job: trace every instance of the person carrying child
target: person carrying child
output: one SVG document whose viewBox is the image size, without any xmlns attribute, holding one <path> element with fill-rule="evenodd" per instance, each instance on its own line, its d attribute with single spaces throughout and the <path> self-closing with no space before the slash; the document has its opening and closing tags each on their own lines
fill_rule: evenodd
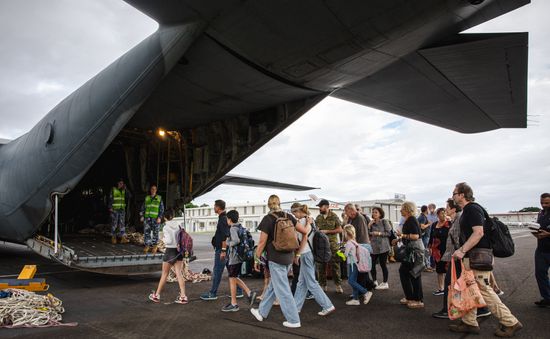
<svg viewBox="0 0 550 339">
<path fill-rule="evenodd" d="M 160 303 L 160 295 L 166 283 L 169 274 L 172 267 L 174 267 L 180 291 L 179 295 L 174 302 L 180 304 L 188 304 L 188 299 L 185 292 L 185 280 L 183 276 L 183 267 L 182 263 L 183 259 L 183 254 L 178 252 L 177 245 L 178 233 L 180 230 L 180 226 L 176 221 L 172 220 L 174 215 L 173 210 L 168 210 L 165 215 L 166 221 L 163 231 L 163 239 L 166 249 L 163 257 L 162 270 L 162 274 L 156 291 L 151 293 L 148 298 L 155 303 Z"/>
<path fill-rule="evenodd" d="M 239 256 L 237 248 L 241 241 L 239 234 L 243 226 L 238 222 L 239 218 L 239 214 L 236 210 L 227 211 L 227 221 L 230 228 L 230 236 L 226 243 L 228 247 L 229 256 L 228 271 L 231 298 L 231 302 L 222 308 L 222 312 L 234 312 L 239 311 L 239 307 L 237 303 L 237 284 L 245 292 L 248 297 L 249 302 L 249 306 L 252 306 L 256 298 L 257 293 L 249 289 L 243 281 L 238 277 L 241 270 L 243 260 Z"/>
</svg>

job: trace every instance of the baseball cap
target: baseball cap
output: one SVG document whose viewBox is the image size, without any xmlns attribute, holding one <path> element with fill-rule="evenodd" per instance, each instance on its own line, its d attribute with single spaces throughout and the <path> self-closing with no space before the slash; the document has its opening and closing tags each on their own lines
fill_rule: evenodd
<svg viewBox="0 0 550 339">
<path fill-rule="evenodd" d="M 329 201 L 325 199 L 322 199 L 316 206 L 320 207 L 326 205 L 330 205 Z"/>
</svg>

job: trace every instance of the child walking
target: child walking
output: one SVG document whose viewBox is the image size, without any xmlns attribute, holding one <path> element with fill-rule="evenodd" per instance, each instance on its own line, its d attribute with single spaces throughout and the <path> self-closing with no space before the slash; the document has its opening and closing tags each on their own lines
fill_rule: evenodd
<svg viewBox="0 0 550 339">
<path fill-rule="evenodd" d="M 234 312 L 239 311 L 239 307 L 237 303 L 236 293 L 237 291 L 237 284 L 245 292 L 248 297 L 249 302 L 249 306 L 252 306 L 256 298 L 257 293 L 250 290 L 242 280 L 238 277 L 242 266 L 242 259 L 238 257 L 237 247 L 240 243 L 239 232 L 243 226 L 238 222 L 239 216 L 238 212 L 236 210 L 232 210 L 227 213 L 227 221 L 230 228 L 230 236 L 226 243 L 229 251 L 229 257 L 228 270 L 230 290 L 231 298 L 231 302 L 222 308 L 222 312 Z"/>
<path fill-rule="evenodd" d="M 345 248 L 345 254 L 347 263 L 348 273 L 348 282 L 352 289 L 352 298 L 346 302 L 346 305 L 360 305 L 359 296 L 369 293 L 372 293 L 358 283 L 357 279 L 358 275 L 357 258 L 356 252 L 359 245 L 355 240 L 356 236 L 355 229 L 353 225 L 349 224 L 344 226 L 344 231 L 346 239 Z M 370 300 L 370 296 L 366 295 L 365 304 Z"/>
<path fill-rule="evenodd" d="M 179 295 L 174 302 L 180 304 L 188 304 L 188 299 L 185 292 L 185 281 L 183 275 L 183 264 L 182 266 L 183 257 L 181 253 L 178 253 L 177 246 L 177 235 L 180 229 L 178 222 L 172 221 L 174 214 L 172 211 L 167 211 L 165 215 L 166 220 L 167 220 L 163 229 L 163 239 L 166 249 L 163 258 L 162 269 L 162 273 L 156 292 L 152 292 L 149 296 L 150 300 L 156 303 L 160 302 L 160 295 L 166 283 L 167 278 L 172 267 L 174 267 L 180 291 Z"/>
</svg>

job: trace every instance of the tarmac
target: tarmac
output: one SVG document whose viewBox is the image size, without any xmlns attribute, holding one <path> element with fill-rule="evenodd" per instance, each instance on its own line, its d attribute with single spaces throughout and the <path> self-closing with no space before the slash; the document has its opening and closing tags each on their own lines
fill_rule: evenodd
<svg viewBox="0 0 550 339">
<path fill-rule="evenodd" d="M 412 310 L 400 305 L 399 300 L 403 295 L 397 271 L 399 264 L 390 264 L 389 290 L 377 291 L 368 305 L 346 306 L 345 302 L 352 289 L 344 282 L 344 295 L 334 293 L 334 286 L 330 281 L 328 294 L 337 310 L 326 318 L 318 316 L 319 307 L 314 300 L 307 301 L 300 315 L 302 327 L 298 329 L 288 329 L 282 326 L 284 319 L 278 307 L 273 307 L 268 319 L 260 323 L 250 314 L 247 301 L 240 299 L 240 312 L 224 313 L 219 310 L 230 301 L 226 296 L 228 289 L 227 277 L 222 280 L 216 301 L 201 301 L 198 296 L 209 289 L 212 282 L 186 283 L 190 304 L 182 305 L 170 303 L 178 294 L 177 283 L 169 283 L 158 305 L 146 299 L 150 291 L 156 288 L 159 275 L 132 277 L 110 276 L 77 271 L 36 255 L 24 246 L 0 243 L 0 278 L 15 278 L 24 264 L 38 264 L 37 277 L 44 277 L 50 286 L 50 292 L 62 300 L 66 311 L 62 322 L 78 322 L 76 327 L 27 328 L 23 329 L 0 329 L 0 338 L 158 338 L 179 337 L 202 338 L 300 338 L 342 338 L 363 337 L 386 338 L 465 338 L 470 336 L 449 332 L 448 327 L 451 321 L 431 318 L 431 314 L 442 308 L 442 297 L 431 295 L 436 288 L 436 273 L 422 273 L 425 309 Z M 523 338 L 550 338 L 550 309 L 538 308 L 532 303 L 540 298 L 534 275 L 533 253 L 537 242 L 527 230 L 516 230 L 512 232 L 516 243 L 516 255 L 505 259 L 497 259 L 495 275 L 500 287 L 505 293 L 502 297 L 503 301 L 520 320 L 525 327 L 517 336 Z M 196 234 L 194 240 L 198 260 L 192 263 L 191 269 L 196 271 L 206 267 L 212 269 L 213 255 L 210 245 L 210 235 Z M 480 319 L 481 334 L 476 337 L 491 338 L 499 323 L 494 317 Z M 244 280 L 249 286 L 261 292 L 263 280 L 250 278 Z"/>
</svg>

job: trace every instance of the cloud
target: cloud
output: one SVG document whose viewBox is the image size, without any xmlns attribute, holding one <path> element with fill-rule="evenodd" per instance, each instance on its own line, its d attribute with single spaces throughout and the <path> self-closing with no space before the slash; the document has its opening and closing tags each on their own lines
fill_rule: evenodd
<svg viewBox="0 0 550 339">
<path fill-rule="evenodd" d="M 550 30 L 550 21 L 546 17 L 550 9 L 550 2 L 538 1 L 475 28 L 468 32 L 499 32 L 530 31 L 529 62 L 529 120 L 534 120 L 527 129 L 507 129 L 472 135 L 465 135 L 333 98 L 327 98 L 234 169 L 234 173 L 280 181 L 322 187 L 314 193 L 318 196 L 343 201 L 394 197 L 393 193 L 403 193 L 419 203 L 434 202 L 440 205 L 450 196 L 454 183 L 466 181 L 473 185 L 478 200 L 493 211 L 504 211 L 538 205 L 538 196 L 543 191 L 549 191 L 550 173 L 549 143 L 550 117 L 547 113 L 550 102 L 550 63 L 547 58 L 550 48 L 546 35 Z M 155 30 L 157 24 L 122 1 L 95 0 L 76 3 L 70 0 L 44 1 L 25 1 L 5 0 L 0 3 L 0 31 L 14 34 L 3 34 L 0 50 L 0 138 L 14 138 L 26 132 L 61 100 Z M 196 200 L 210 204 L 220 197 L 231 203 L 265 201 L 271 193 L 279 194 L 283 200 L 305 199 L 308 193 L 233 186 L 221 186 Z"/>
</svg>

